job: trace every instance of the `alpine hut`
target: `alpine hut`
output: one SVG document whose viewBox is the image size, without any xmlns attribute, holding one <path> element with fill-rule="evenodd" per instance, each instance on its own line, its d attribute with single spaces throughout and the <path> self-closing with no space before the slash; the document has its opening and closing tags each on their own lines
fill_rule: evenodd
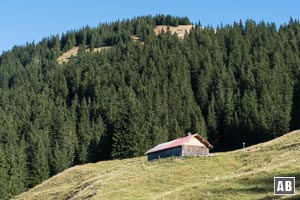
<svg viewBox="0 0 300 200">
<path fill-rule="evenodd" d="M 213 147 L 210 143 L 197 133 L 193 134 L 189 133 L 187 136 L 183 137 L 167 142 L 160 144 L 159 144 L 145 153 L 148 157 L 148 161 L 155 159 L 170 157 L 175 156 L 173 157 L 194 156 L 201 156 L 208 155 L 209 153 L 209 149 L 212 149 Z"/>
</svg>

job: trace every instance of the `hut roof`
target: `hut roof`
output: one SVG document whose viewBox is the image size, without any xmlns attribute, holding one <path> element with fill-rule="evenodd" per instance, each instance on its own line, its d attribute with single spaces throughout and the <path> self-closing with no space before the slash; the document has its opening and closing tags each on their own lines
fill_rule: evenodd
<svg viewBox="0 0 300 200">
<path fill-rule="evenodd" d="M 181 146 L 190 139 L 194 137 L 196 138 L 207 147 L 207 148 L 212 149 L 213 147 L 210 143 L 197 133 L 193 134 L 183 137 L 167 142 L 159 144 L 153 148 L 146 152 L 144 153 L 147 154 L 159 151 L 176 147 Z"/>
</svg>

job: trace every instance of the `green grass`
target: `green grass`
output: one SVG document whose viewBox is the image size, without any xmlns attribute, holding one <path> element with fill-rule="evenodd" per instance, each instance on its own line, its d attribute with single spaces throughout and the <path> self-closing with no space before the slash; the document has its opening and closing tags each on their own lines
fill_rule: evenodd
<svg viewBox="0 0 300 200">
<path fill-rule="evenodd" d="M 93 164 L 88 164 L 71 168 L 53 177 L 32 189 L 16 197 L 15 199 L 95 199 L 99 200 L 104 199 L 161 199 L 300 199 L 300 131 L 295 131 L 274 140 L 247 148 L 245 151 L 241 150 L 223 153 L 217 153 L 210 157 L 193 157 L 182 159 L 172 158 L 151 162 L 147 162 L 145 157 L 101 162 Z M 273 176 L 296 176 L 296 196 L 273 196 Z"/>
</svg>

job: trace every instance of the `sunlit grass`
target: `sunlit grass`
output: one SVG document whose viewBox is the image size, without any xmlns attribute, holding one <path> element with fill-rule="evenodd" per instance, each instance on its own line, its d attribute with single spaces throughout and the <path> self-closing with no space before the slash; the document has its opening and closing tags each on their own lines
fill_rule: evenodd
<svg viewBox="0 0 300 200">
<path fill-rule="evenodd" d="M 217 153 L 209 157 L 193 157 L 181 159 L 174 158 L 164 159 L 152 162 L 147 162 L 146 157 L 101 162 L 94 164 L 90 164 L 74 167 L 46 181 L 40 185 L 25 193 L 20 195 L 15 199 L 100 199 L 205 199 L 295 199 L 300 198 L 300 133 L 296 131 L 275 140 L 250 147 L 245 150 L 241 150 L 223 153 Z M 292 197 L 278 196 L 273 195 L 273 176 L 296 176 L 296 187 L 297 195 Z"/>
</svg>

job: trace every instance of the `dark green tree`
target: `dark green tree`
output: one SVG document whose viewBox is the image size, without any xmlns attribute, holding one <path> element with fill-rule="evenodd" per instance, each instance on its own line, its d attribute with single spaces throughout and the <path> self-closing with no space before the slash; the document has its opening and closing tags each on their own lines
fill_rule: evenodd
<svg viewBox="0 0 300 200">
<path fill-rule="evenodd" d="M 1 145 L 0 147 L 0 199 L 8 199 L 9 195 L 9 177 L 7 169 L 8 169 L 6 162 L 6 158 L 5 153 Z"/>
</svg>

